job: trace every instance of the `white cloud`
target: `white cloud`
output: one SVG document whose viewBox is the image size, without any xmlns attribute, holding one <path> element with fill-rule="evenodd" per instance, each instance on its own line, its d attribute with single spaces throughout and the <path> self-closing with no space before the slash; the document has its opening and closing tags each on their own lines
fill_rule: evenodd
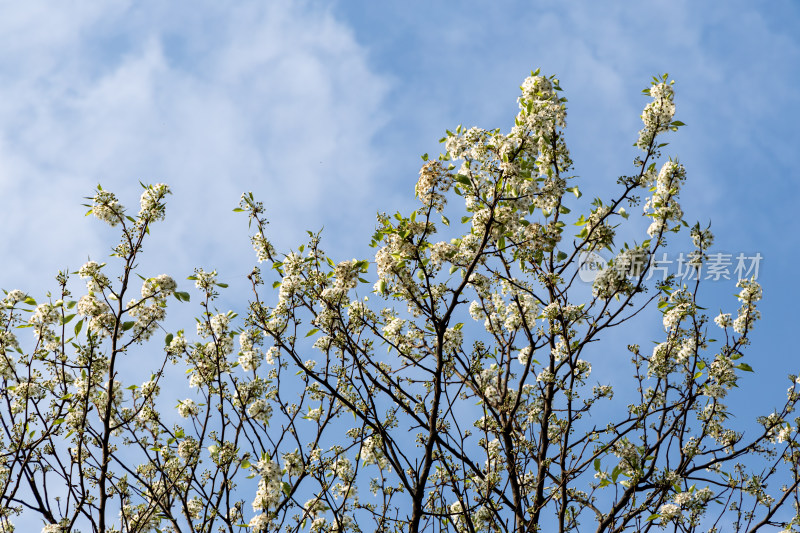
<svg viewBox="0 0 800 533">
<path fill-rule="evenodd" d="M 383 122 L 381 106 L 388 83 L 371 71 L 365 54 L 346 27 L 315 4 L 295 2 L 244 2 L 222 8 L 210 2 L 186 5 L 84 3 L 76 8 L 30 3 L 5 7 L 0 30 L 14 45 L 0 47 L 0 81 L 5 89 L 0 108 L 0 194 L 5 201 L 0 216 L 2 225 L 0 287 L 19 286 L 35 291 L 61 267 L 77 268 L 89 252 L 100 259 L 115 240 L 94 221 L 82 219 L 81 199 L 98 183 L 118 194 L 133 211 L 140 192 L 138 181 L 170 183 L 174 191 L 166 221 L 154 234 L 151 255 L 168 250 L 179 276 L 198 263 L 223 269 L 252 262 L 243 217 L 232 214 L 240 193 L 251 189 L 266 203 L 277 239 L 285 244 L 302 237 L 305 229 L 318 229 L 336 213 L 369 220 L 375 211 L 368 202 L 377 161 L 370 153 L 371 138 Z M 149 260 L 165 267 L 157 256 Z"/>
</svg>

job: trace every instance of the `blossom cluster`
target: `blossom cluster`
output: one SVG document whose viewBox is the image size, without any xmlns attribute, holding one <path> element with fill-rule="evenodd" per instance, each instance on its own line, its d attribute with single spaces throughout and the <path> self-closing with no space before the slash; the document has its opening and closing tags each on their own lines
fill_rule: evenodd
<svg viewBox="0 0 800 533">
<path fill-rule="evenodd" d="M 679 223 L 683 217 L 683 212 L 677 200 L 681 185 L 686 175 L 684 166 L 674 161 L 666 161 L 657 176 L 653 194 L 646 202 L 644 210 L 653 220 L 647 231 L 649 237 L 661 237 L 666 230 L 676 230 L 679 226 L 668 227 L 669 222 Z"/>
<path fill-rule="evenodd" d="M 651 147 L 655 136 L 666 131 L 670 128 L 675 111 L 674 96 L 674 91 L 671 85 L 665 82 L 653 84 L 649 90 L 649 94 L 654 101 L 648 103 L 643 112 L 641 117 L 645 127 L 640 131 L 637 146 L 645 150 Z"/>
</svg>

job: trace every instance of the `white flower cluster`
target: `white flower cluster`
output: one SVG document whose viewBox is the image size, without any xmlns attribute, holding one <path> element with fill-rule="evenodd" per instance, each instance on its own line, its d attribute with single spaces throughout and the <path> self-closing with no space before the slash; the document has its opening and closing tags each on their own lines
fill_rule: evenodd
<svg viewBox="0 0 800 533">
<path fill-rule="evenodd" d="M 248 416 L 259 422 L 268 423 L 272 415 L 272 407 L 264 398 L 259 398 L 249 405 L 247 411 Z"/>
<path fill-rule="evenodd" d="M 98 185 L 98 191 L 91 199 L 93 203 L 91 211 L 94 216 L 113 227 L 120 223 L 124 216 L 125 209 L 118 201 L 116 197 L 113 193 L 102 190 Z"/>
<path fill-rule="evenodd" d="M 453 183 L 453 176 L 444 166 L 439 160 L 427 161 L 420 171 L 420 176 L 415 188 L 416 194 L 420 201 L 426 206 L 430 206 L 437 211 L 442 211 L 446 203 L 446 198 L 445 193 L 449 190 Z"/>
<path fill-rule="evenodd" d="M 178 406 L 178 412 L 181 417 L 186 418 L 197 415 L 199 412 L 199 407 L 192 399 L 187 399 L 180 402 Z"/>
<path fill-rule="evenodd" d="M 266 457 L 263 458 L 253 467 L 255 471 L 261 478 L 259 482 L 257 493 L 252 503 L 252 507 L 255 512 L 264 511 L 264 512 L 252 518 L 249 525 L 254 531 L 265 531 L 271 522 L 269 511 L 275 508 L 278 504 L 283 494 L 282 490 L 281 471 L 279 465 Z"/>
<path fill-rule="evenodd" d="M 50 303 L 42 303 L 44 304 L 39 304 L 29 318 L 29 323 L 35 326 L 45 326 L 54 324 L 58 321 L 59 315 L 58 308 L 54 305 Z"/>
<path fill-rule="evenodd" d="M 194 276 L 196 278 L 195 282 L 196 288 L 204 291 L 208 293 L 214 290 L 212 289 L 216 284 L 217 274 L 216 270 L 210 271 L 212 272 L 207 272 L 201 269 L 196 269 Z"/>
<path fill-rule="evenodd" d="M 240 354 L 238 358 L 238 363 L 244 371 L 248 372 L 257 370 L 265 356 L 258 347 L 262 341 L 262 332 L 257 329 L 249 329 L 242 332 L 239 336 L 240 350 Z"/>
<path fill-rule="evenodd" d="M 518 351 L 518 360 L 521 365 L 526 366 L 529 360 L 530 360 L 530 356 L 532 352 L 531 346 L 526 346 Z"/>
<path fill-rule="evenodd" d="M 714 236 L 713 235 L 709 228 L 703 229 L 701 231 L 699 224 L 693 227 L 690 233 L 694 246 L 701 250 L 706 250 L 710 248 L 713 243 Z"/>
<path fill-rule="evenodd" d="M 463 533 L 469 531 L 467 515 L 461 502 L 457 501 L 450 505 L 449 512 L 451 521 L 455 526 L 457 533 Z"/>
<path fill-rule="evenodd" d="M 326 521 L 319 516 L 329 508 L 325 504 L 318 496 L 307 501 L 303 506 L 304 511 L 315 524 L 319 519 L 320 521 L 316 527 L 312 524 L 311 529 L 312 531 L 319 530 L 323 527 Z"/>
<path fill-rule="evenodd" d="M 636 479 L 641 468 L 642 457 L 636 446 L 626 438 L 622 438 L 613 445 L 612 449 L 612 453 L 617 456 L 620 460 L 618 467 L 622 473 L 630 479 Z"/>
<path fill-rule="evenodd" d="M 78 315 L 89 318 L 93 318 L 105 314 L 111 314 L 111 310 L 107 303 L 99 301 L 93 294 L 86 294 L 79 299 L 76 309 Z"/>
<path fill-rule="evenodd" d="M 13 366 L 13 361 L 5 356 L 8 351 L 19 349 L 18 341 L 14 333 L 7 331 L 0 331 L 0 377 L 10 377 Z"/>
<path fill-rule="evenodd" d="M 756 307 L 756 302 L 760 300 L 762 296 L 762 287 L 753 279 L 742 279 L 737 283 L 737 287 L 741 288 L 738 298 L 742 305 L 739 310 L 738 317 L 734 320 L 733 325 L 734 330 L 742 336 L 752 329 L 753 323 L 761 317 L 760 311 Z"/>
<path fill-rule="evenodd" d="M 353 289 L 357 286 L 362 268 L 363 262 L 353 259 L 349 261 L 343 261 L 337 264 L 334 269 L 334 284 L 332 288 L 325 289 L 323 292 L 323 297 L 333 301 L 337 301 L 345 296 L 349 290 Z"/>
<path fill-rule="evenodd" d="M 693 357 L 697 354 L 698 347 L 697 342 L 693 336 L 682 339 L 681 344 L 676 356 L 676 362 L 679 364 L 683 364 L 691 361 Z"/>
<path fill-rule="evenodd" d="M 107 276 L 102 271 L 102 267 L 106 265 L 99 264 L 94 261 L 87 261 L 78 271 L 79 276 L 83 279 L 86 279 L 87 289 L 90 293 L 98 292 L 102 292 L 105 288 L 110 287 L 110 282 Z"/>
<path fill-rule="evenodd" d="M 585 383 L 586 379 L 590 376 L 592 368 L 591 363 L 582 359 L 578 359 L 575 364 L 573 370 L 573 374 L 578 382 Z"/>
<path fill-rule="evenodd" d="M 144 281 L 141 290 L 141 295 L 143 299 L 159 296 L 163 298 L 174 293 L 177 286 L 176 282 L 170 276 L 163 274 L 154 278 L 150 278 Z"/>
<path fill-rule="evenodd" d="M 274 256 L 275 252 L 274 246 L 261 234 L 259 233 L 252 236 L 251 241 L 253 248 L 256 253 L 258 263 L 270 260 L 270 258 Z"/>
<path fill-rule="evenodd" d="M 166 348 L 167 353 L 171 355 L 178 355 L 183 354 L 188 344 L 186 339 L 182 332 L 180 332 L 173 337 L 169 344 Z"/>
<path fill-rule="evenodd" d="M 556 96 L 556 87 L 550 79 L 534 74 L 522 84 L 522 94 L 519 99 L 520 111 L 514 127 L 508 135 L 478 128 L 462 129 L 460 125 L 454 133 L 448 132 L 446 147 L 450 160 L 464 160 L 456 177 L 465 199 L 467 210 L 472 212 L 473 229 L 471 233 L 480 243 L 482 234 L 488 233 L 494 242 L 505 236 L 512 236 L 522 247 L 540 250 L 552 245 L 552 241 L 561 239 L 557 228 L 548 228 L 543 232 L 541 226 L 526 223 L 525 217 L 534 206 L 549 212 L 559 204 L 567 183 L 561 174 L 571 167 L 572 162 L 562 136 L 556 130 L 565 124 L 566 111 L 563 102 Z M 431 173 L 437 163 L 432 163 L 424 171 Z M 432 183 L 434 175 L 425 176 L 425 183 Z M 465 238 L 458 244 L 474 244 Z M 470 246 L 459 246 L 468 251 Z M 467 256 L 462 263 L 471 260 Z"/>
<path fill-rule="evenodd" d="M 498 407 L 503 397 L 503 393 L 507 388 L 501 369 L 497 364 L 494 363 L 487 368 L 485 368 L 479 373 L 474 375 L 475 384 L 482 397 L 482 401 L 493 407 Z"/>
<path fill-rule="evenodd" d="M 674 363 L 676 348 L 673 340 L 671 338 L 669 341 L 660 343 L 654 347 L 652 355 L 648 360 L 648 377 L 665 378 L 674 368 Z"/>
<path fill-rule="evenodd" d="M 374 255 L 379 279 L 375 286 L 375 291 L 379 293 L 381 285 L 385 287 L 385 291 L 389 292 L 400 291 L 404 292 L 415 291 L 416 286 L 405 262 L 407 258 L 413 257 L 415 250 L 408 238 L 404 238 L 396 233 L 385 236 L 385 245 Z M 425 229 L 423 225 L 409 224 L 408 235 L 420 233 Z"/>
<path fill-rule="evenodd" d="M 674 332 L 685 316 L 693 316 L 696 311 L 696 307 L 692 300 L 692 294 L 685 289 L 680 289 L 672 292 L 668 300 L 671 305 L 664 311 L 662 322 L 666 332 Z"/>
<path fill-rule="evenodd" d="M 708 375 L 709 381 L 704 387 L 702 392 L 706 396 L 716 399 L 721 399 L 727 395 L 727 391 L 736 386 L 737 380 L 737 376 L 734 369 L 734 364 L 731 358 L 725 355 L 718 354 L 715 359 L 708 367 Z"/>
<path fill-rule="evenodd" d="M 153 222 L 164 219 L 166 211 L 164 202 L 163 201 L 167 194 L 172 194 L 169 188 L 166 184 L 160 183 L 155 185 L 147 186 L 141 196 L 140 201 L 140 207 L 139 218 Z"/>
<path fill-rule="evenodd" d="M 248 527 L 251 529 L 252 533 L 264 533 L 271 530 L 272 526 L 272 519 L 269 515 L 265 513 L 261 513 L 253 517 L 248 524 Z"/>
<path fill-rule="evenodd" d="M 395 346 L 399 352 L 408 357 L 410 357 L 421 344 L 422 334 L 413 322 L 408 322 L 408 330 L 405 334 L 403 330 L 406 324 L 406 320 L 400 318 L 384 309 L 384 323 L 382 330 L 384 338 Z"/>
<path fill-rule="evenodd" d="M 660 518 L 662 522 L 667 522 L 682 518 L 682 513 L 680 508 L 678 505 L 671 503 L 663 504 L 659 510 Z"/>
<path fill-rule="evenodd" d="M 731 327 L 733 323 L 730 313 L 720 313 L 714 320 L 715 324 L 724 329 L 724 328 Z"/>
<path fill-rule="evenodd" d="M 29 379 L 18 381 L 13 389 L 8 389 L 7 395 L 14 400 L 12 404 L 12 413 L 19 413 L 25 410 L 29 401 L 37 402 L 45 398 L 48 390 L 35 380 L 38 379 L 34 376 Z"/>
<path fill-rule="evenodd" d="M 379 468 L 384 469 L 389 467 L 389 461 L 385 456 L 381 447 L 382 445 L 382 439 L 378 436 L 369 436 L 364 439 L 361 444 L 360 458 L 364 463 L 365 465 L 377 464 Z"/>
<path fill-rule="evenodd" d="M 547 131 L 555 125 L 565 127 L 566 111 L 559 101 L 552 81 L 544 76 L 532 75 L 524 80 L 520 88 L 522 93 L 518 99 L 520 111 L 516 120 L 525 130 L 534 132 Z"/>
<path fill-rule="evenodd" d="M 157 277 L 144 280 L 141 291 L 142 299 L 138 301 L 134 299 L 128 303 L 128 313 L 131 317 L 136 319 L 132 331 L 133 338 L 140 343 L 148 339 L 154 332 L 166 316 L 166 302 L 167 296 L 173 293 L 177 285 L 172 278 L 164 274 Z"/>
<path fill-rule="evenodd" d="M 202 376 L 197 373 L 192 374 L 192 378 L 196 380 L 205 380 L 212 379 L 217 372 L 229 370 L 229 365 L 225 357 L 233 353 L 234 347 L 233 335 L 230 329 L 230 321 L 234 314 L 231 310 L 227 313 L 219 313 L 210 317 L 205 321 L 198 321 L 197 326 L 197 334 L 208 341 L 205 345 L 200 345 L 193 350 L 193 356 L 197 369 Z"/>
<path fill-rule="evenodd" d="M 563 307 L 557 302 L 552 302 L 542 309 L 541 315 L 542 319 L 549 321 L 556 321 L 555 329 L 560 329 L 560 324 L 557 323 L 563 320 L 569 325 L 582 322 L 584 317 L 583 305 L 577 306 L 569 304 Z"/>
<path fill-rule="evenodd" d="M 587 237 L 591 246 L 589 250 L 601 249 L 609 245 L 614 241 L 615 231 L 608 221 L 608 217 L 611 212 L 611 207 L 602 205 L 593 209 L 586 222 L 586 227 Z"/>
<path fill-rule="evenodd" d="M 484 320 L 484 326 L 489 333 L 498 333 L 503 328 L 510 332 L 518 331 L 525 324 L 532 329 L 539 312 L 538 302 L 529 292 L 515 289 L 505 283 L 502 292 L 485 293 L 480 301 L 474 301 L 470 304 L 469 311 L 472 318 L 477 321 Z M 509 301 L 504 300 L 503 292 L 510 296 Z"/>
<path fill-rule="evenodd" d="M 655 190 L 652 196 L 647 201 L 644 207 L 644 212 L 653 219 L 647 231 L 650 237 L 660 236 L 666 230 L 676 230 L 681 226 L 677 225 L 672 228 L 668 228 L 668 222 L 672 221 L 678 223 L 682 220 L 683 212 L 677 200 L 682 182 L 685 181 L 685 167 L 674 161 L 667 161 L 663 165 L 656 179 Z M 651 208 L 652 212 L 648 213 Z"/>
<path fill-rule="evenodd" d="M 302 457 L 299 451 L 295 450 L 294 452 L 287 453 L 282 456 L 284 463 L 284 469 L 287 475 L 292 476 L 300 476 L 305 470 Z"/>
<path fill-rule="evenodd" d="M 198 457 L 199 453 L 199 442 L 191 437 L 187 437 L 178 444 L 177 453 L 179 457 L 188 462 Z"/>
<path fill-rule="evenodd" d="M 671 84 L 664 82 L 655 84 L 650 88 L 649 93 L 653 101 L 647 104 L 643 111 L 641 117 L 645 127 L 639 133 L 639 138 L 636 145 L 646 151 L 651 145 L 657 134 L 667 131 L 670 127 L 675 112 L 674 95 L 674 91 Z"/>
<path fill-rule="evenodd" d="M 608 267 L 604 268 L 595 278 L 593 282 L 593 295 L 605 299 L 609 299 L 619 294 L 630 295 L 636 290 L 636 286 L 632 283 L 631 278 L 635 280 L 642 275 L 649 258 L 649 251 L 641 247 L 627 248 L 621 251 Z"/>
<path fill-rule="evenodd" d="M 187 502 L 187 509 L 189 517 L 196 520 L 199 519 L 202 512 L 204 508 L 204 505 L 201 499 L 196 496 Z"/>
<path fill-rule="evenodd" d="M 695 524 L 700 515 L 704 514 L 707 504 L 714 496 L 714 491 L 708 487 L 698 490 L 692 489 L 674 494 L 672 503 L 667 503 L 661 506 L 659 510 L 660 519 L 662 527 L 668 522 L 673 521 L 681 523 L 685 520 L 684 512 L 690 513 L 689 522 Z"/>
<path fill-rule="evenodd" d="M 479 161 L 487 158 L 490 152 L 489 146 L 492 145 L 493 138 L 492 133 L 481 128 L 473 127 L 463 132 L 460 126 L 456 130 L 456 135 L 449 135 L 445 143 L 445 147 L 453 160 Z M 469 164 L 468 166 L 462 170 L 469 169 Z M 466 172 L 458 172 L 463 175 Z"/>
<path fill-rule="evenodd" d="M 439 268 L 454 255 L 457 251 L 456 247 L 450 243 L 442 241 L 432 244 L 431 246 L 430 251 L 431 266 Z"/>
<path fill-rule="evenodd" d="M 79 315 L 89 319 L 88 328 L 101 337 L 111 335 L 115 322 L 115 318 L 108 304 L 99 300 L 91 292 L 81 297 L 78 302 L 76 310 Z"/>
<path fill-rule="evenodd" d="M 7 307 L 12 307 L 16 305 L 16 304 L 25 300 L 27 296 L 23 291 L 16 289 L 8 292 L 3 300 L 3 304 Z"/>
<path fill-rule="evenodd" d="M 759 419 L 759 423 L 767 430 L 767 438 L 769 438 L 772 443 L 782 443 L 790 440 L 793 430 L 792 425 L 784 420 L 779 414 L 774 412 L 769 415 Z"/>
</svg>

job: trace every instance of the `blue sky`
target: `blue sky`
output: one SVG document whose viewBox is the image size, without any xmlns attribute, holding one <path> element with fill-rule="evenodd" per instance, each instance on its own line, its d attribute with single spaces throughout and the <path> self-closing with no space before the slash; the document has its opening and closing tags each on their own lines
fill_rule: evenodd
<svg viewBox="0 0 800 533">
<path fill-rule="evenodd" d="M 794 343 L 798 244 L 796 221 L 800 159 L 797 125 L 800 113 L 800 4 L 791 1 L 702 3 L 687 1 L 625 2 L 374 2 L 369 0 L 238 2 L 1 2 L 0 9 L 0 288 L 21 288 L 38 297 L 56 287 L 52 279 L 59 268 L 77 269 L 87 258 L 102 259 L 114 242 L 114 232 L 85 216 L 81 204 L 98 182 L 118 194 L 123 204 L 136 206 L 140 182 L 168 182 L 174 191 L 166 220 L 154 233 L 141 267 L 148 276 L 166 272 L 182 280 L 197 266 L 218 269 L 223 280 L 231 281 L 230 306 L 245 304 L 236 294 L 253 263 L 245 219 L 232 213 L 242 192 L 252 190 L 267 206 L 276 243 L 282 250 L 302 242 L 306 229 L 323 230 L 327 247 L 339 260 L 367 254 L 376 211 L 410 211 L 422 152 L 438 153 L 442 132 L 459 124 L 506 129 L 513 125 L 519 83 L 535 67 L 559 77 L 569 102 L 567 135 L 581 184 L 589 193 L 609 197 L 617 176 L 630 172 L 644 98 L 640 94 L 652 75 L 667 72 L 676 80 L 677 119 L 687 123 L 663 154 L 678 156 L 689 174 L 682 201 L 687 220 L 711 221 L 719 251 L 763 255 L 760 276 L 765 295 L 750 357 L 759 374 L 748 383 L 767 390 L 788 371 L 800 372 Z M 708 286 L 710 308 L 736 312 L 733 283 Z"/>
</svg>

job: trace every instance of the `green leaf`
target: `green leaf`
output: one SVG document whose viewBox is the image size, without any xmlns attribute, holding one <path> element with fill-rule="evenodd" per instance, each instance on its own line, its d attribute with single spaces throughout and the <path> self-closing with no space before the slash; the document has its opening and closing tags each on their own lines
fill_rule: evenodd
<svg viewBox="0 0 800 533">
<path fill-rule="evenodd" d="M 749 372 L 753 372 L 753 370 L 751 366 L 746 363 L 741 363 L 735 366 L 737 368 L 741 370 Z"/>
<path fill-rule="evenodd" d="M 317 328 L 311 330 L 306 334 L 306 338 L 307 337 L 311 336 L 319 332 L 319 329 L 315 329 Z"/>
<path fill-rule="evenodd" d="M 74 330 L 75 336 L 78 336 L 80 332 L 82 329 L 83 324 L 83 320 L 81 318 L 75 325 Z"/>
<path fill-rule="evenodd" d="M 134 326 L 135 322 L 136 321 L 127 321 L 122 324 L 122 330 L 125 331 L 129 330 Z"/>
<path fill-rule="evenodd" d="M 64 325 L 70 322 L 76 315 L 74 314 L 70 314 L 65 316 L 61 319 L 61 324 Z"/>
<path fill-rule="evenodd" d="M 216 283 L 217 286 L 223 288 L 228 288 L 229 286 L 228 284 L 224 283 Z"/>
<path fill-rule="evenodd" d="M 173 296 L 179 301 L 188 302 L 190 301 L 190 296 L 188 292 L 176 291 Z"/>
<path fill-rule="evenodd" d="M 170 345 L 170 344 L 174 337 L 172 333 L 170 333 L 166 335 L 165 340 L 165 345 Z"/>
</svg>

